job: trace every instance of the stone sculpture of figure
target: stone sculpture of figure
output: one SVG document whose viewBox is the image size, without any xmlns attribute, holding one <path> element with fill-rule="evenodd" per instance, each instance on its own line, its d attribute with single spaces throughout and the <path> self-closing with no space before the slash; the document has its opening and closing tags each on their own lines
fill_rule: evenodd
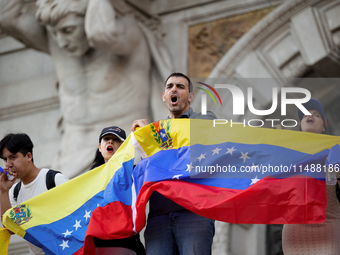
<svg viewBox="0 0 340 255">
<path fill-rule="evenodd" d="M 150 116 L 152 109 L 159 109 L 163 106 L 160 100 L 158 105 L 152 100 L 160 95 L 162 86 L 150 88 L 154 84 L 156 75 L 159 79 L 164 79 L 171 69 L 170 58 L 162 44 L 161 39 L 154 34 L 148 27 L 150 22 L 156 19 L 143 16 L 138 10 L 123 0 L 36 0 L 37 10 L 35 15 L 22 12 L 23 0 L 0 0 L 0 27 L 6 33 L 16 38 L 31 48 L 50 54 L 54 63 L 59 84 L 59 91 L 60 107 L 62 115 L 62 134 L 61 148 L 52 167 L 62 170 L 68 177 L 73 177 L 89 168 L 93 154 L 96 138 L 103 126 L 110 126 L 114 123 L 127 129 L 134 120 L 146 115 L 157 120 L 157 116 Z M 162 117 L 166 110 L 157 114 Z M 152 93 L 159 93 L 159 95 L 152 96 Z"/>
</svg>

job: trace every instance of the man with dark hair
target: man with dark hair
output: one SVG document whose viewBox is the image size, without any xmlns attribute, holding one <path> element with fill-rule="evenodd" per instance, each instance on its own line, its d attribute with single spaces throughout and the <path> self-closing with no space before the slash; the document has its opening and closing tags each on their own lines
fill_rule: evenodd
<svg viewBox="0 0 340 255">
<path fill-rule="evenodd" d="M 0 158 L 4 159 L 3 158 L 3 151 L 5 148 L 15 154 L 19 152 L 25 156 L 29 152 L 33 155 L 33 144 L 30 138 L 25 134 L 16 134 L 18 135 L 11 134 L 7 134 L 3 139 L 0 144 Z M 12 139 L 15 135 L 16 139 Z M 32 158 L 32 163 L 33 161 L 33 157 Z"/>
<path fill-rule="evenodd" d="M 66 182 L 68 178 L 59 172 L 47 169 L 46 168 L 40 169 L 35 166 L 33 162 L 33 144 L 29 136 L 26 134 L 21 133 L 17 134 L 10 133 L 3 138 L 0 142 L 0 156 L 4 161 L 5 165 L 4 172 L 0 174 L 0 195 L 1 217 L 9 209 L 25 201 L 46 191 L 52 187 Z M 40 248 L 29 243 L 30 254 L 45 254 Z M 9 174 L 14 176 L 14 179 L 10 180 L 6 172 Z M 20 179 L 20 182 L 14 185 L 16 179 Z"/>
<path fill-rule="evenodd" d="M 173 72 L 175 73 L 170 74 L 168 78 L 167 78 L 165 82 L 165 87 L 167 84 L 167 80 L 168 82 L 169 78 L 174 77 L 181 77 L 185 78 L 188 82 L 189 86 L 189 92 L 192 93 L 193 91 L 193 85 L 189 77 L 181 73 Z"/>
<path fill-rule="evenodd" d="M 149 201 L 150 209 L 144 237 L 145 235 L 146 255 L 156 255 L 160 254 L 165 255 L 179 254 L 192 255 L 204 255 L 211 254 L 211 250 L 214 233 L 214 220 L 209 219 L 195 214 L 187 210 L 181 206 L 157 192 L 154 192 L 151 196 Z M 181 73 L 172 73 L 167 79 L 165 83 L 165 91 L 163 92 L 162 99 L 167 106 L 169 113 L 168 118 L 172 119 L 179 118 L 208 119 L 216 119 L 216 115 L 208 111 L 206 116 L 199 113 L 194 113 L 190 105 L 194 97 L 192 84 L 189 78 L 185 75 Z M 135 120 L 130 131 L 134 131 L 138 127 L 142 127 L 149 124 L 146 119 Z"/>
</svg>

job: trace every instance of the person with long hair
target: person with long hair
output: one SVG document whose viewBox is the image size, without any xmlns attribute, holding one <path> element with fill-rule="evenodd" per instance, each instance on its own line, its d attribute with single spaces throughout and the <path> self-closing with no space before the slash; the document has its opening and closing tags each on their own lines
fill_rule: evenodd
<svg viewBox="0 0 340 255">
<path fill-rule="evenodd" d="M 99 137 L 99 144 L 93 161 L 91 166 L 91 170 L 103 164 L 107 163 L 119 148 L 126 138 L 126 135 L 124 130 L 116 126 L 111 126 L 103 129 Z M 103 240 L 98 238 L 93 238 L 96 249 L 96 255 L 145 255 L 145 251 L 144 247 L 139 238 L 139 234 L 138 234 L 131 237 L 122 239 Z"/>
<path fill-rule="evenodd" d="M 319 255 L 323 254 L 332 255 L 336 255 L 340 254 L 340 205 L 337 196 L 338 183 L 336 181 L 331 185 L 327 185 L 327 205 L 326 209 L 325 222 L 317 224 L 288 224 L 284 225 L 282 235 L 282 244 L 284 255 Z M 311 99 L 303 105 L 312 115 L 305 115 L 298 109 L 298 115 L 300 122 L 300 128 L 302 132 L 307 132 L 321 134 L 328 134 L 328 126 L 323 107 L 320 102 L 314 99 Z"/>
</svg>

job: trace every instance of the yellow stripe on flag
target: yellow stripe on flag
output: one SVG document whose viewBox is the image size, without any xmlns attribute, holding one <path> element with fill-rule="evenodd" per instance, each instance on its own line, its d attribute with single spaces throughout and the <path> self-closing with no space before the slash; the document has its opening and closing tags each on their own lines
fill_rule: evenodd
<svg viewBox="0 0 340 255">
<path fill-rule="evenodd" d="M 170 138 L 174 138 L 171 143 L 172 147 L 167 149 L 177 149 L 184 146 L 188 146 L 196 144 L 209 145 L 219 144 L 227 142 L 245 144 L 261 144 L 274 145 L 301 152 L 310 154 L 314 154 L 323 149 L 331 148 L 336 143 L 340 144 L 340 137 L 288 130 L 253 127 L 233 123 L 231 127 L 230 123 L 224 124 L 214 124 L 214 120 L 186 119 L 174 119 L 170 120 L 163 120 L 158 122 L 158 126 L 166 131 L 170 134 Z M 139 129 L 134 132 L 134 136 L 148 157 L 162 150 L 162 142 L 159 142 L 160 136 L 159 130 L 155 130 L 156 124 L 154 123 Z"/>
<path fill-rule="evenodd" d="M 0 228 L 0 254 L 4 254 L 4 255 L 8 253 L 8 248 L 11 234 L 9 232 L 6 228 Z"/>
<path fill-rule="evenodd" d="M 200 144 L 207 145 L 219 144 L 227 142 L 231 142 L 245 144 L 261 144 L 274 145 L 301 152 L 310 154 L 314 154 L 324 149 L 331 148 L 335 144 L 340 143 L 340 137 L 321 134 L 317 134 L 305 132 L 279 129 L 264 128 L 245 126 L 242 124 L 233 124 L 231 127 L 229 123 L 225 124 L 218 124 L 213 127 L 213 120 L 198 120 L 194 119 L 190 121 L 190 139 L 191 145 L 198 143 Z"/>
</svg>

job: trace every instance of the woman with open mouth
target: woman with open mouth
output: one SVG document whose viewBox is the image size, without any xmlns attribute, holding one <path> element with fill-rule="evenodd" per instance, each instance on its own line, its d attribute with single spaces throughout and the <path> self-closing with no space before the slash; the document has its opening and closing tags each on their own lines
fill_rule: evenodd
<svg viewBox="0 0 340 255">
<path fill-rule="evenodd" d="M 118 149 L 125 140 L 126 138 L 126 134 L 124 130 L 116 126 L 108 127 L 103 129 L 99 137 L 99 144 L 93 161 L 91 167 L 93 169 L 103 164 L 108 162 Z M 93 238 L 95 244 L 96 250 L 96 255 L 145 255 L 145 251 L 144 247 L 139 238 L 139 234 L 138 234 L 131 237 L 122 239 L 104 240 L 97 238 Z"/>
</svg>

